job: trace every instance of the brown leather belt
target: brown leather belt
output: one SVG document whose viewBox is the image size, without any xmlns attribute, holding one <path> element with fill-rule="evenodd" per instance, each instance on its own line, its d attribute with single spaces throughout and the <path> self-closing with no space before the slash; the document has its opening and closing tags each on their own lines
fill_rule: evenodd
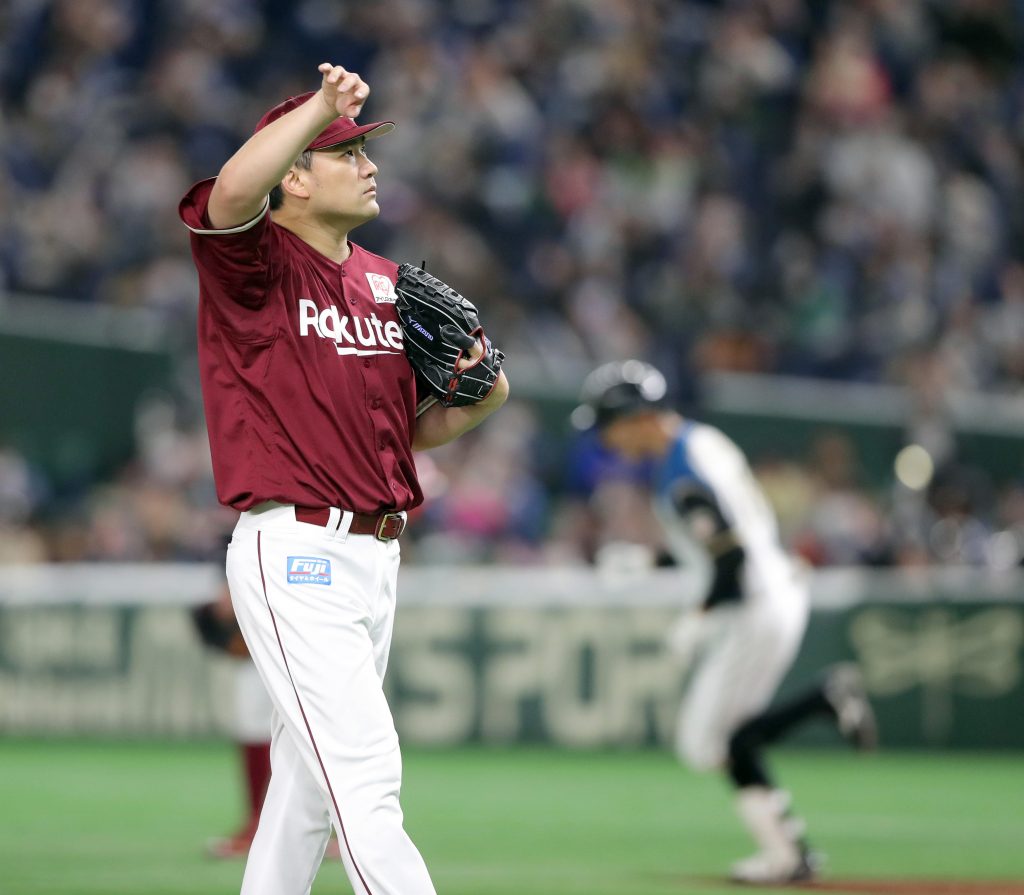
<svg viewBox="0 0 1024 895">
<path fill-rule="evenodd" d="M 396 512 L 386 512 L 379 515 L 354 513 L 349 532 L 355 534 L 367 534 L 375 536 L 378 540 L 385 541 L 396 539 L 402 534 L 406 526 L 406 518 L 404 514 Z M 294 510 L 296 521 L 325 527 L 330 519 L 330 510 L 326 508 L 314 508 L 295 506 Z"/>
</svg>

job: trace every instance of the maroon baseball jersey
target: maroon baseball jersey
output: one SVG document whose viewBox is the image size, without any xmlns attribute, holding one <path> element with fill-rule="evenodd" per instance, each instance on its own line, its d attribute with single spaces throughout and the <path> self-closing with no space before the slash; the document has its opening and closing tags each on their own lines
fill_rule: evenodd
<svg viewBox="0 0 1024 895">
<path fill-rule="evenodd" d="M 224 230 L 212 230 L 206 212 L 214 179 L 198 182 L 181 201 L 178 214 L 191 231 L 191 247 L 200 282 L 198 340 L 201 381 L 218 499 L 241 511 L 267 500 L 312 507 L 337 507 L 363 513 L 414 508 L 422 500 L 411 449 L 416 407 L 416 380 L 403 348 L 403 335 L 394 306 L 397 264 L 352 245 L 350 258 L 339 265 L 272 220 L 267 208 L 250 223 Z"/>
</svg>

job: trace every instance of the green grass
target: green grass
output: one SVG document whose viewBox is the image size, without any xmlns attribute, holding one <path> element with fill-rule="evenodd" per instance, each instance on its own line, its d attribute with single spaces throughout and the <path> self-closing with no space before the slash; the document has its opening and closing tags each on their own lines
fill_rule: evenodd
<svg viewBox="0 0 1024 895">
<path fill-rule="evenodd" d="M 734 895 L 738 890 L 719 881 L 731 861 L 751 850 L 721 780 L 683 772 L 669 756 L 657 752 L 575 753 L 540 750 L 407 751 L 403 800 L 409 829 L 427 860 L 440 895 Z M 209 895 L 238 892 L 242 862 L 212 863 L 201 854 L 205 838 L 233 829 L 241 815 L 240 773 L 229 745 L 0 741 L 0 895 Z M 828 855 L 828 874 L 834 878 L 906 877 L 984 879 L 1024 878 L 1024 766 L 1018 756 L 885 754 L 862 759 L 842 752 L 781 752 L 774 763 L 808 823 L 813 843 Z M 339 864 L 323 866 L 313 895 L 350 892 Z"/>
</svg>

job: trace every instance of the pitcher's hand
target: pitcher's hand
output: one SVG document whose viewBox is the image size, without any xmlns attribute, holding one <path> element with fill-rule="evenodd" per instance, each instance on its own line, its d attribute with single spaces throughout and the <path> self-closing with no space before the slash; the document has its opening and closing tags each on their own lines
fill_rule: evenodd
<svg viewBox="0 0 1024 895">
<path fill-rule="evenodd" d="M 317 68 L 323 77 L 320 93 L 326 105 L 339 116 L 354 118 L 359 115 L 370 92 L 369 86 L 355 73 L 348 72 L 344 67 L 323 63 Z"/>
</svg>

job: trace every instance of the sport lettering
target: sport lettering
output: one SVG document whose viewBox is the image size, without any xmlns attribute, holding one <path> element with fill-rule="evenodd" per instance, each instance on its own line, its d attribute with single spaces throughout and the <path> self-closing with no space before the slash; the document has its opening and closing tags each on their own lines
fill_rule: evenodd
<svg viewBox="0 0 1024 895">
<path fill-rule="evenodd" d="M 321 310 L 312 299 L 300 298 L 299 303 L 299 334 L 304 337 L 309 335 L 311 330 L 319 337 L 335 342 L 339 355 L 356 354 L 398 353 L 404 350 L 403 334 L 400 325 L 395 321 L 383 321 L 372 313 L 369 318 L 341 315 L 335 305 Z"/>
</svg>

